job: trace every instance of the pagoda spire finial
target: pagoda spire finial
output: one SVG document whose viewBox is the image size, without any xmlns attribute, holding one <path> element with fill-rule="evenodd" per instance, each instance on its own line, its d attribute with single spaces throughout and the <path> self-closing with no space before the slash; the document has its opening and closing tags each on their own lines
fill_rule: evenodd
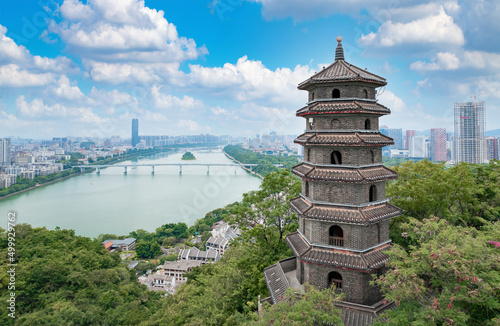
<svg viewBox="0 0 500 326">
<path fill-rule="evenodd" d="M 340 60 L 345 60 L 344 57 L 344 51 L 341 43 L 342 41 L 342 37 L 340 36 L 339 35 L 336 39 L 338 43 L 335 52 L 335 61 Z"/>
</svg>

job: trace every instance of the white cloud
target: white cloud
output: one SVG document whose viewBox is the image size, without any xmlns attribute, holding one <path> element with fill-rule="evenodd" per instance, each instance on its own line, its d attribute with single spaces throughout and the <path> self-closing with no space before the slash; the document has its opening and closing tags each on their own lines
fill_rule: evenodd
<svg viewBox="0 0 500 326">
<path fill-rule="evenodd" d="M 171 112 L 191 111 L 196 109 L 200 109 L 204 108 L 203 102 L 192 97 L 184 95 L 183 98 L 176 97 L 169 94 L 164 94 L 160 92 L 160 87 L 156 85 L 152 87 L 151 92 L 152 98 L 156 108 L 166 110 L 173 111 Z"/>
<path fill-rule="evenodd" d="M 23 61 L 28 57 L 29 53 L 24 46 L 19 46 L 10 38 L 6 36 L 7 29 L 4 26 L 0 25 L 0 63 L 9 63 Z"/>
<path fill-rule="evenodd" d="M 78 86 L 73 86 L 70 82 L 69 78 L 64 75 L 59 78 L 56 85 L 51 87 L 50 89 L 52 93 L 60 98 L 71 100 L 79 100 L 83 99 L 85 95 L 83 94 Z"/>
<path fill-rule="evenodd" d="M 194 133 L 199 133 L 210 132 L 213 130 L 209 127 L 203 127 L 198 124 L 198 123 L 192 120 L 186 119 L 181 119 L 178 123 L 178 127 L 180 128 L 181 134 Z"/>
<path fill-rule="evenodd" d="M 178 36 L 176 26 L 166 20 L 162 10 L 151 9 L 145 6 L 144 1 L 136 0 L 96 0 L 90 1 L 85 4 L 75 0 L 65 0 L 61 8 L 63 21 L 59 23 L 51 22 L 50 31 L 58 34 L 67 45 L 69 49 L 85 58 L 91 58 L 102 61 L 111 61 L 124 60 L 148 62 L 179 62 L 189 59 L 195 59 L 207 53 L 205 46 L 198 49 L 194 40 Z"/>
<path fill-rule="evenodd" d="M 433 15 L 418 19 L 407 23 L 395 22 L 389 20 L 383 23 L 376 33 L 372 32 L 359 38 L 358 42 L 364 46 L 385 47 L 389 47 L 408 44 L 427 44 L 441 47 L 453 45 L 460 46 L 465 43 L 465 39 L 461 29 L 454 21 L 452 17 L 448 15 L 441 6 L 438 13 Z"/>
<path fill-rule="evenodd" d="M 378 101 L 383 105 L 384 105 L 389 108 L 393 112 L 403 112 L 407 107 L 405 103 L 401 98 L 397 96 L 392 92 L 386 89 L 383 93 L 378 96 Z"/>
<path fill-rule="evenodd" d="M 410 67 L 413 70 L 422 71 L 445 70 L 457 70 L 460 66 L 460 61 L 458 57 L 454 53 L 446 52 L 439 52 L 433 61 L 429 62 L 418 61 L 411 64 Z"/>
<path fill-rule="evenodd" d="M 197 65 L 190 65 L 191 72 L 187 76 L 190 84 L 210 92 L 214 96 L 225 96 L 238 101 L 263 101 L 273 103 L 288 103 L 299 104 L 306 101 L 306 95 L 301 91 L 297 90 L 297 84 L 311 76 L 312 72 L 310 68 L 306 66 L 296 66 L 293 70 L 289 68 L 279 68 L 274 71 L 269 70 L 259 61 L 248 60 L 246 56 L 239 59 L 236 64 L 227 63 L 222 67 L 214 67 L 210 68 Z"/>
<path fill-rule="evenodd" d="M 53 73 L 39 73 L 41 74 L 34 73 L 21 69 L 18 65 L 14 64 L 7 64 L 9 65 L 0 66 L 0 86 L 9 87 L 22 87 L 43 86 L 48 84 L 53 81 L 54 77 Z"/>
<path fill-rule="evenodd" d="M 88 96 L 86 102 L 87 100 L 88 105 L 95 106 L 121 106 L 125 105 L 127 106 L 136 107 L 139 103 L 137 99 L 133 96 L 125 92 L 121 92 L 116 89 L 111 91 L 107 91 L 103 89 L 97 89 L 96 87 L 92 87 L 91 91 Z"/>
</svg>

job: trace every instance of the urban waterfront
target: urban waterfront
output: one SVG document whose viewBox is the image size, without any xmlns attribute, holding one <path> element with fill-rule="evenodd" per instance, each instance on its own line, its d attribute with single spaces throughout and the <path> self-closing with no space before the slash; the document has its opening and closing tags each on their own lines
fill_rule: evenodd
<svg viewBox="0 0 500 326">
<path fill-rule="evenodd" d="M 179 175 L 179 167 L 171 166 L 155 167 L 155 173 L 151 174 L 151 167 L 128 168 L 127 174 L 123 173 L 123 168 L 102 168 L 100 174 L 90 173 L 74 177 L 29 191 L 0 201 L 0 215 L 7 216 L 7 211 L 14 210 L 19 214 L 19 223 L 28 223 L 34 226 L 45 226 L 50 229 L 57 227 L 75 230 L 78 235 L 94 237 L 102 233 L 109 233 L 123 235 L 137 229 L 153 231 L 162 224 L 174 222 L 184 222 L 190 225 L 210 211 L 242 199 L 242 193 L 258 189 L 261 179 L 253 176 L 239 167 L 223 167 L 211 166 L 209 175 L 206 166 L 185 166 Z M 205 151 L 191 151 L 197 159 L 188 163 L 233 163 L 218 149 L 211 152 Z M 172 153 L 166 153 L 133 161 L 128 161 L 119 163 L 181 163 L 182 151 Z"/>
</svg>

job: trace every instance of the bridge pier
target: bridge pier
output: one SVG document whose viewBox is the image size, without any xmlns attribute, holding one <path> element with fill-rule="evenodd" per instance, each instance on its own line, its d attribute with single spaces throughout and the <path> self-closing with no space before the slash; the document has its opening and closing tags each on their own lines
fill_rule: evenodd
<svg viewBox="0 0 500 326">
<path fill-rule="evenodd" d="M 154 169 L 155 171 L 155 166 L 152 166 L 152 172 L 150 173 L 154 174 L 155 173 Z"/>
<path fill-rule="evenodd" d="M 96 170 L 96 174 L 100 174 L 100 167 L 97 167 Z"/>
<path fill-rule="evenodd" d="M 127 166 L 125 166 L 124 169 L 124 174 L 127 174 Z"/>
<path fill-rule="evenodd" d="M 179 169 L 179 174 L 182 174 L 182 165 L 179 165 L 180 171 Z"/>
<path fill-rule="evenodd" d="M 210 167 L 211 166 L 207 165 L 207 176 L 210 172 Z"/>
</svg>

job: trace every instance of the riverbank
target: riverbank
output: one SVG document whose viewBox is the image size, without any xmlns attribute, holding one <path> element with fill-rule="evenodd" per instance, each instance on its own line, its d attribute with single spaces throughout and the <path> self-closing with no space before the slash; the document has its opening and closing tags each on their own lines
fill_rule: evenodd
<svg viewBox="0 0 500 326">
<path fill-rule="evenodd" d="M 245 166 L 242 165 L 241 167 L 248 172 L 261 178 L 262 179 L 264 179 L 264 177 L 258 173 L 253 171 L 249 168 Z M 222 152 L 226 155 L 225 156 L 234 161 L 240 164 L 244 164 L 228 154 L 223 150 Z"/>
<path fill-rule="evenodd" d="M 35 184 L 37 185 L 24 189 L 20 190 L 10 194 L 0 197 L 0 202 L 5 199 L 18 195 L 31 190 L 41 188 L 47 185 L 53 184 L 57 182 L 65 180 L 75 176 L 80 175 L 84 173 L 89 173 L 90 171 L 88 172 L 76 172 L 66 176 L 40 184 Z"/>
</svg>

